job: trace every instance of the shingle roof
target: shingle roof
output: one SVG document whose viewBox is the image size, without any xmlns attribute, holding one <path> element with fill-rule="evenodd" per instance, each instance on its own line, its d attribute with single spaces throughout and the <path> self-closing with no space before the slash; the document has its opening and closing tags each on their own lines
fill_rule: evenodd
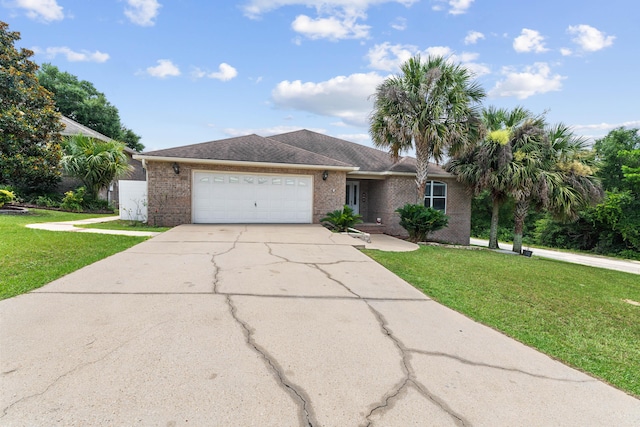
<svg viewBox="0 0 640 427">
<path fill-rule="evenodd" d="M 382 172 L 409 173 L 416 173 L 416 159 L 412 157 L 401 157 L 395 162 L 390 154 L 384 151 L 343 140 L 307 130 L 300 130 L 269 137 L 284 143 L 342 161 L 360 168 L 358 172 L 369 172 L 378 173 Z M 429 175 L 447 176 L 449 174 L 436 164 L 429 163 Z"/>
<path fill-rule="evenodd" d="M 148 152 L 142 153 L 140 157 L 149 158 L 157 157 L 159 158 L 243 162 L 282 164 L 292 164 L 312 166 L 359 168 L 358 173 L 382 174 L 387 173 L 405 173 L 416 174 L 416 160 L 411 157 L 402 157 L 395 163 L 390 154 L 380 150 L 307 130 L 300 130 L 268 137 L 262 137 L 255 134 Z M 429 163 L 429 176 L 450 176 L 438 165 Z"/>
<path fill-rule="evenodd" d="M 61 120 L 64 128 L 61 132 L 62 135 L 67 136 L 71 136 L 75 135 L 80 134 L 107 142 L 111 141 L 111 138 L 104 135 L 70 119 L 62 115 Z"/>
<path fill-rule="evenodd" d="M 347 168 L 353 166 L 347 163 L 271 139 L 252 134 L 250 135 L 190 145 L 142 153 L 146 157 L 160 157 L 229 161 L 242 162 L 258 162 L 262 163 L 329 166 Z"/>
<path fill-rule="evenodd" d="M 112 139 L 77 122 L 65 116 L 61 116 L 61 121 L 64 127 L 60 133 L 64 136 L 72 136 L 80 134 L 89 137 L 97 139 L 103 141 L 108 142 L 112 141 Z M 125 145 L 124 151 L 130 154 L 136 153 L 137 152 Z"/>
</svg>

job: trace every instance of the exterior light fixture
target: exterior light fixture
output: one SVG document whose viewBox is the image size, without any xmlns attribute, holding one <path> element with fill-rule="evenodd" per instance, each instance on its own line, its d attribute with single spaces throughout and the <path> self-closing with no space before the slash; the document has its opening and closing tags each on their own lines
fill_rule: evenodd
<svg viewBox="0 0 640 427">
<path fill-rule="evenodd" d="M 327 179 L 329 174 L 327 170 L 325 170 L 322 174 L 322 179 L 326 181 Z"/>
<path fill-rule="evenodd" d="M 172 166 L 173 170 L 176 173 L 174 174 L 179 174 L 180 172 L 180 167 L 178 163 L 176 162 L 174 162 Z"/>
</svg>

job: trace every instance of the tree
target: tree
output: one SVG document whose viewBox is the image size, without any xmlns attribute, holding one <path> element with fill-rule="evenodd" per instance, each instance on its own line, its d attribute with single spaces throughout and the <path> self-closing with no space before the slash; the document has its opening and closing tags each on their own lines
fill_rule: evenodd
<svg viewBox="0 0 640 427">
<path fill-rule="evenodd" d="M 594 176 L 595 170 L 595 160 L 591 152 L 586 148 L 586 139 L 576 136 L 567 125 L 560 123 L 545 129 L 544 139 L 533 148 L 540 150 L 534 154 L 538 160 L 529 164 L 530 168 L 528 172 L 530 181 L 526 182 L 526 186 L 514 194 L 516 202 L 514 213 L 514 230 L 513 251 L 521 254 L 524 223 L 531 206 L 550 211 L 555 216 L 564 219 L 575 220 L 582 209 L 602 199 L 602 190 L 598 179 Z"/>
<path fill-rule="evenodd" d="M 21 192 L 30 193 L 38 191 L 49 191 L 56 185 L 60 178 L 59 164 L 61 152 L 60 145 L 61 137 L 59 133 L 61 129 L 60 119 L 50 93 L 39 84 L 36 74 L 38 66 L 29 59 L 34 53 L 26 49 L 17 50 L 13 44 L 20 39 L 20 33 L 8 31 L 8 23 L 0 22 L 0 182 L 13 186 Z"/>
<path fill-rule="evenodd" d="M 130 172 L 133 168 L 128 164 L 127 157 L 124 153 L 124 144 L 116 141 L 104 142 L 80 134 L 68 138 L 64 144 L 64 154 L 62 158 L 62 164 L 66 173 L 79 179 L 84 185 L 90 198 L 96 201 L 100 189 L 107 187 L 114 180 L 124 176 Z"/>
<path fill-rule="evenodd" d="M 518 201 L 525 200 L 530 197 L 533 186 L 535 167 L 541 160 L 540 152 L 544 123 L 540 116 L 536 117 L 530 112 L 520 107 L 516 107 L 512 111 L 490 107 L 483 110 L 482 121 L 486 136 L 455 155 L 446 165 L 446 170 L 455 174 L 458 180 L 466 184 L 476 195 L 485 190 L 489 191 L 492 203 L 491 226 L 489 248 L 498 249 L 497 235 L 500 209 L 510 197 Z"/>
<path fill-rule="evenodd" d="M 118 109 L 107 100 L 104 94 L 96 89 L 93 84 L 85 80 L 80 80 L 75 76 L 67 72 L 62 72 L 55 66 L 45 63 L 37 74 L 42 85 L 54 94 L 55 103 L 60 113 L 84 125 L 113 139 L 125 142 L 127 146 L 137 151 L 141 151 L 145 148 L 139 141 L 141 137 L 121 124 Z"/>
<path fill-rule="evenodd" d="M 640 149 L 640 134 L 637 128 L 628 129 L 621 127 L 611 131 L 603 138 L 596 140 L 594 147 L 597 158 L 603 164 L 598 173 L 601 178 L 603 186 L 607 191 L 612 191 L 623 190 L 628 188 L 624 175 L 623 166 L 633 167 L 633 159 L 626 156 L 630 155 L 633 158 L 632 152 Z"/>
<path fill-rule="evenodd" d="M 417 164 L 416 168 L 417 202 L 423 203 L 428 172 L 428 166 L 431 159 L 439 163 L 448 152 L 454 152 L 477 136 L 478 113 L 477 104 L 485 97 L 485 92 L 472 78 L 472 74 L 463 66 L 449 63 L 446 58 L 439 56 L 429 56 L 426 62 L 422 62 L 420 56 L 414 56 L 401 66 L 401 74 L 387 78 L 377 89 L 373 96 L 374 109 L 370 118 L 370 133 L 374 144 L 378 147 L 389 149 L 394 158 L 398 159 L 399 153 L 415 148 Z"/>
</svg>

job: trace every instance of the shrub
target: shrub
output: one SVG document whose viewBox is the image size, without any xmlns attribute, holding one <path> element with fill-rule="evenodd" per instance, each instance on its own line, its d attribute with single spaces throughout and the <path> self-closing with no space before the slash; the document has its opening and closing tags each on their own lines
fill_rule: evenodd
<svg viewBox="0 0 640 427">
<path fill-rule="evenodd" d="M 343 232 L 357 224 L 362 222 L 362 216 L 358 214 L 354 214 L 353 210 L 349 206 L 345 205 L 342 210 L 336 210 L 332 212 L 328 212 L 325 217 L 320 220 L 326 226 L 337 232 Z"/>
<path fill-rule="evenodd" d="M 4 204 L 13 202 L 15 199 L 15 194 L 12 192 L 8 190 L 2 189 L 0 189 L 0 206 L 1 208 Z"/>
<path fill-rule="evenodd" d="M 44 194 L 46 195 L 41 195 L 36 198 L 34 202 L 37 206 L 48 207 L 59 207 L 61 203 L 60 198 L 58 195 L 50 194 Z"/>
<path fill-rule="evenodd" d="M 409 233 L 409 240 L 414 242 L 425 241 L 430 233 L 442 229 L 448 225 L 448 217 L 441 211 L 419 204 L 406 204 L 395 211 L 400 214 L 400 225 Z"/>
<path fill-rule="evenodd" d="M 65 192 L 65 196 L 60 206 L 63 209 L 71 211 L 79 212 L 83 211 L 84 198 L 86 191 L 84 187 L 78 187 L 75 192 L 71 191 Z"/>
</svg>

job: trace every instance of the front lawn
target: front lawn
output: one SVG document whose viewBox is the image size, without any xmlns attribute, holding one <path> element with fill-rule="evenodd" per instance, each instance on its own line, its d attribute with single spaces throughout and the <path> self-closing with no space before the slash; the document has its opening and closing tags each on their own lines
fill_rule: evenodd
<svg viewBox="0 0 640 427">
<path fill-rule="evenodd" d="M 415 252 L 396 253 L 367 250 L 365 253 L 422 291 L 428 296 L 445 305 L 570 365 L 604 380 L 636 396 L 640 396 L 640 306 L 629 304 L 625 300 L 640 302 L 640 276 L 632 274 L 572 264 L 535 257 L 531 258 L 497 253 L 486 250 L 466 250 L 424 246 Z"/>
<path fill-rule="evenodd" d="M 82 214 L 32 209 L 30 215 L 0 215 L 0 300 L 30 291 L 75 270 L 128 248 L 147 239 L 146 237 L 139 237 L 108 235 L 85 233 L 56 232 L 25 228 L 26 224 L 43 222 L 68 221 L 111 215 Z"/>
</svg>

